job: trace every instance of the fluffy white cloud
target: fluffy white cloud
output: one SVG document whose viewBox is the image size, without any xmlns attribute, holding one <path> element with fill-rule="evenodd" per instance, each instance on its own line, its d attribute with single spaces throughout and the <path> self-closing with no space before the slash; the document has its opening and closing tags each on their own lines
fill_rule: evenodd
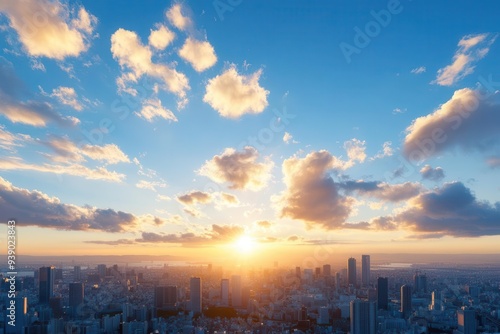
<svg viewBox="0 0 500 334">
<path fill-rule="evenodd" d="M 214 156 L 211 160 L 207 161 L 199 170 L 199 174 L 206 176 L 218 183 L 229 183 L 231 189 L 247 189 L 255 191 L 259 190 L 265 187 L 271 176 L 270 172 L 273 166 L 271 161 L 258 162 L 259 154 L 255 148 L 246 146 L 241 153 L 231 148 L 226 148 L 222 154 Z"/>
<path fill-rule="evenodd" d="M 166 187 L 166 184 L 163 182 L 158 181 L 154 181 L 140 180 L 136 185 L 137 188 L 150 190 L 156 192 L 157 190 L 157 188 L 162 188 Z"/>
<path fill-rule="evenodd" d="M 366 149 L 365 142 L 355 138 L 352 139 L 344 143 L 344 147 L 347 153 L 348 159 L 349 157 L 348 167 L 352 166 L 353 165 L 357 162 L 361 162 L 360 163 L 364 162 L 367 156 L 365 152 Z"/>
<path fill-rule="evenodd" d="M 494 41 L 496 37 L 492 37 L 488 34 L 479 34 L 477 35 L 469 35 L 465 36 L 459 41 L 458 46 L 459 47 L 454 56 L 451 64 L 438 70 L 436 80 L 433 82 L 443 86 L 450 86 L 469 74 L 473 73 L 476 62 L 484 57 L 489 51 L 490 46 Z"/>
<path fill-rule="evenodd" d="M 156 49 L 161 50 L 165 49 L 174 39 L 175 37 L 175 33 L 171 31 L 166 27 L 164 25 L 160 25 L 157 30 L 151 30 L 148 41 L 149 41 L 149 45 L 150 45 Z"/>
<path fill-rule="evenodd" d="M 199 41 L 193 38 L 188 37 L 182 47 L 179 51 L 179 56 L 188 61 L 197 72 L 201 72 L 213 66 L 217 62 L 217 58 L 213 46 L 207 41 Z"/>
<path fill-rule="evenodd" d="M 259 70 L 252 74 L 247 76 L 239 74 L 233 65 L 230 68 L 214 78 L 210 79 L 206 87 L 206 93 L 204 96 L 203 101 L 207 103 L 213 108 L 218 111 L 221 116 L 229 118 L 238 118 L 247 113 L 254 114 L 260 113 L 268 106 L 267 95 L 270 93 L 259 85 L 259 79 L 263 71 Z"/>
<path fill-rule="evenodd" d="M 4 0 L 0 2 L 0 12 L 2 12 L 8 17 L 10 25 L 17 33 L 20 41 L 23 45 L 27 53 L 32 56 L 43 56 L 59 60 L 71 56 L 75 57 L 86 51 L 89 46 L 89 40 L 92 36 L 94 28 L 97 22 L 97 18 L 86 11 L 84 7 L 80 7 L 77 12 L 77 16 L 70 20 L 72 11 L 69 8 L 58 1 L 40 0 Z"/>
</svg>

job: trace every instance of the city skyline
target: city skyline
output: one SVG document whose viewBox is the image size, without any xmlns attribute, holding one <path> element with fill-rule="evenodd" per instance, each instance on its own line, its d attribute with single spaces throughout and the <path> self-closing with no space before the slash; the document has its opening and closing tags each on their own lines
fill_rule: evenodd
<svg viewBox="0 0 500 334">
<path fill-rule="evenodd" d="M 491 254 L 500 253 L 500 73 L 497 13 L 500 6 L 497 2 L 447 1 L 434 4 L 431 15 L 427 6 L 413 1 L 378 1 L 365 4 L 299 1 L 278 6 L 262 0 L 221 5 L 217 2 L 173 1 L 123 5 L 115 0 L 102 3 L 87 1 L 5 0 L 0 3 L 0 220 L 16 219 L 17 254 L 38 256 L 129 255 L 166 255 L 185 260 L 243 264 L 301 259 L 294 264 L 302 266 L 311 258 L 322 268 L 326 257 L 357 258 L 359 281 L 367 286 L 374 277 L 369 268 L 378 260 L 361 254 Z M 7 232 L 0 233 L 0 243 L 7 242 Z"/>
</svg>

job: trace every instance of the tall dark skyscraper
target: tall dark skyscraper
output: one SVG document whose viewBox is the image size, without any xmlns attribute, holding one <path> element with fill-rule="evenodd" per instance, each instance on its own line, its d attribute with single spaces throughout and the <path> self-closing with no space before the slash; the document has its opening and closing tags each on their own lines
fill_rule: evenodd
<svg viewBox="0 0 500 334">
<path fill-rule="evenodd" d="M 412 312 L 412 291 L 411 286 L 406 285 L 402 285 L 400 290 L 401 294 L 401 309 L 400 309 L 403 314 L 404 318 L 407 318 Z"/>
<path fill-rule="evenodd" d="M 348 285 L 353 285 L 355 288 L 356 284 L 356 259 L 351 257 L 351 258 L 348 259 L 348 266 L 347 270 L 348 278 L 348 282 L 347 280 Z"/>
<path fill-rule="evenodd" d="M 370 255 L 362 255 L 362 284 L 364 287 L 368 287 L 370 283 Z"/>
<path fill-rule="evenodd" d="M 323 265 L 323 274 L 326 278 L 327 277 L 331 276 L 331 265 L 327 264 Z"/>
<path fill-rule="evenodd" d="M 364 301 L 357 299 L 350 302 L 350 324 L 351 334 L 376 334 L 376 302 Z"/>
<path fill-rule="evenodd" d="M 221 282 L 221 300 L 222 306 L 229 306 L 229 279 L 222 279 Z"/>
<path fill-rule="evenodd" d="M 81 280 L 81 266 L 74 266 L 73 277 L 74 275 L 74 281 L 77 282 Z"/>
<path fill-rule="evenodd" d="M 69 283 L 69 306 L 72 307 L 78 307 L 82 302 L 83 304 L 84 296 L 84 284 L 79 282 L 74 282 L 76 283 Z"/>
<path fill-rule="evenodd" d="M 467 334 L 475 334 L 477 331 L 477 325 L 475 311 L 476 310 L 463 308 L 457 311 L 458 329 L 460 333 Z"/>
<path fill-rule="evenodd" d="M 53 297 L 53 292 L 55 273 L 55 269 L 52 265 L 52 267 L 43 267 L 39 268 L 39 302 L 43 304 L 49 304 L 50 298 Z"/>
<path fill-rule="evenodd" d="M 388 310 L 388 278 L 386 277 L 379 277 L 377 281 L 377 294 L 378 308 L 381 309 Z"/>
<path fill-rule="evenodd" d="M 201 278 L 197 277 L 191 277 L 190 282 L 190 295 L 191 311 L 196 314 L 197 313 L 201 313 L 202 309 L 202 289 Z"/>
</svg>

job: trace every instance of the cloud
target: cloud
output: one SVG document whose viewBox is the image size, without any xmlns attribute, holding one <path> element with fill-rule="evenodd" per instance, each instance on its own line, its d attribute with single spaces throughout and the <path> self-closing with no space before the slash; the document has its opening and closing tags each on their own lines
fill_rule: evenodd
<svg viewBox="0 0 500 334">
<path fill-rule="evenodd" d="M 413 74 L 418 74 L 416 75 L 423 73 L 427 72 L 426 71 L 426 67 L 425 66 L 422 66 L 415 68 L 411 70 L 412 75 Z"/>
<path fill-rule="evenodd" d="M 421 168 L 420 173 L 421 174 L 423 179 L 425 179 L 433 181 L 438 181 L 442 180 L 445 176 L 444 170 L 440 167 L 433 168 L 429 165 L 425 165 L 425 166 Z"/>
<path fill-rule="evenodd" d="M 2 114 L 13 123 L 20 123 L 38 127 L 45 127 L 50 121 L 62 126 L 74 126 L 79 123 L 79 119 L 72 117 L 65 117 L 54 110 L 50 104 L 42 101 L 32 100 L 22 101 L 21 95 L 27 94 L 24 84 L 15 73 L 13 65 L 4 58 L 0 56 L 0 101 L 2 101 L 2 105 L 0 109 L 0 114 Z"/>
<path fill-rule="evenodd" d="M 170 23 L 178 29 L 182 31 L 185 31 L 193 27 L 193 22 L 189 16 L 185 14 L 186 9 L 181 4 L 177 3 L 172 6 L 166 13 L 166 16 Z"/>
<path fill-rule="evenodd" d="M 25 143 L 32 142 L 33 138 L 28 135 L 22 134 L 14 134 L 5 129 L 5 126 L 0 124 L 0 148 L 9 151 L 14 152 L 16 147 L 21 147 L 25 145 Z"/>
<path fill-rule="evenodd" d="M 459 147 L 465 150 L 476 150 L 483 151 L 499 143 L 500 135 L 500 105 L 497 94 L 489 95 L 481 91 L 466 88 L 455 91 L 451 99 L 442 105 L 434 112 L 426 116 L 419 117 L 407 128 L 403 148 L 404 155 L 414 161 L 421 161 L 429 157 L 437 155 L 450 148 Z"/>
<path fill-rule="evenodd" d="M 52 137 L 50 140 L 43 143 L 52 149 L 56 152 L 56 155 L 47 155 L 52 161 L 65 162 L 80 162 L 85 161 L 85 156 L 93 160 L 102 161 L 106 162 L 108 164 L 116 164 L 122 162 L 130 162 L 128 156 L 124 154 L 118 146 L 114 144 L 107 144 L 103 146 L 86 144 L 80 147 L 67 138 L 63 137 Z"/>
<path fill-rule="evenodd" d="M 63 174 L 82 177 L 91 180 L 103 180 L 113 182 L 122 182 L 126 175 L 113 171 L 109 171 L 104 167 L 98 167 L 94 169 L 91 169 L 80 164 L 75 163 L 61 164 L 43 164 L 39 165 L 27 163 L 21 159 L 13 157 L 9 157 L 5 158 L 0 158 L 0 170 L 26 170 L 47 173 L 52 173 L 58 175 L 63 175 Z"/>
<path fill-rule="evenodd" d="M 194 191 L 177 197 L 178 201 L 186 205 L 192 205 L 198 203 L 202 203 L 204 204 L 209 202 L 213 199 L 209 193 L 205 193 L 200 191 Z"/>
<path fill-rule="evenodd" d="M 420 195 L 410 201 L 409 206 L 403 211 L 390 218 L 384 218 L 392 224 L 397 224 L 401 227 L 417 233 L 422 237 L 431 236 L 436 234 L 457 237 L 475 237 L 500 234 L 500 202 L 492 203 L 485 201 L 478 201 L 471 191 L 460 182 L 445 183 L 442 187 Z"/>
<path fill-rule="evenodd" d="M 248 76 L 240 75 L 237 71 L 234 65 L 221 74 L 209 80 L 206 86 L 206 93 L 204 96 L 203 101 L 207 103 L 223 117 L 236 119 L 247 113 L 254 114 L 260 113 L 268 106 L 267 95 L 270 93 L 259 85 L 259 80 L 263 70 L 259 70 Z"/>
<path fill-rule="evenodd" d="M 15 216 L 19 226 L 34 226 L 64 230 L 73 230 L 113 232 L 123 232 L 135 228 L 141 220 L 141 217 L 137 217 L 132 214 L 110 209 L 101 209 L 89 206 L 79 206 L 71 204 L 63 204 L 58 198 L 50 196 L 37 190 L 30 190 L 16 187 L 6 180 L 0 177 L 0 215 L 3 222 Z"/>
<path fill-rule="evenodd" d="M 148 40 L 149 44 L 153 47 L 158 50 L 163 50 L 173 41 L 175 37 L 175 33 L 171 31 L 166 27 L 163 25 L 159 25 L 157 30 L 151 30 Z"/>
<path fill-rule="evenodd" d="M 267 229 L 271 227 L 273 224 L 270 222 L 266 220 L 261 220 L 263 221 L 257 221 L 255 224 L 260 227 Z"/>
<path fill-rule="evenodd" d="M 31 69 L 35 70 L 39 70 L 43 72 L 46 72 L 46 69 L 43 63 L 37 59 L 35 58 L 31 58 L 30 61 Z"/>
<path fill-rule="evenodd" d="M 128 87 L 128 83 L 137 83 L 140 78 L 145 75 L 152 77 L 158 80 L 163 84 L 161 88 L 177 95 L 181 100 L 185 99 L 186 91 L 190 89 L 188 79 L 185 75 L 166 65 L 152 62 L 153 51 L 147 46 L 144 46 L 135 32 L 119 28 L 111 37 L 111 51 L 114 58 L 116 59 L 123 70 L 128 69 L 128 72 L 124 72 L 117 80 L 119 91 L 127 92 L 135 96 L 137 92 L 134 88 Z"/>
<path fill-rule="evenodd" d="M 287 144 L 291 143 L 296 144 L 300 143 L 292 138 L 294 137 L 290 134 L 291 133 L 286 132 L 285 133 L 282 139 L 283 139 L 283 142 Z"/>
<path fill-rule="evenodd" d="M 355 138 L 351 139 L 351 140 L 344 142 L 344 147 L 347 153 L 348 159 L 349 157 L 349 161 L 347 164 L 346 168 L 350 167 L 356 163 L 356 162 L 360 162 L 360 163 L 364 162 L 367 156 L 365 152 L 366 148 L 365 143 L 365 141 L 362 141 Z"/>
<path fill-rule="evenodd" d="M 52 93 L 50 96 L 55 98 L 61 103 L 65 105 L 67 105 L 80 112 L 83 108 L 82 104 L 78 101 L 78 97 L 74 89 L 75 88 L 59 86 L 61 87 L 53 89 Z"/>
<path fill-rule="evenodd" d="M 136 112 L 135 114 L 142 118 L 146 119 L 149 122 L 153 122 L 155 118 L 161 118 L 172 121 L 176 122 L 177 120 L 176 116 L 170 110 L 163 107 L 161 102 L 162 101 L 156 98 L 152 98 L 144 101 L 140 112 Z"/>
<path fill-rule="evenodd" d="M 340 188 L 328 173 L 332 170 L 344 165 L 335 157 L 328 152 L 324 150 L 309 153 L 305 158 L 299 158 L 295 156 L 287 159 L 283 163 L 282 168 L 286 190 L 280 194 L 277 199 L 281 216 L 304 221 L 308 228 L 317 227 L 329 230 L 342 228 L 351 211 L 355 201 L 353 198 L 344 196 L 339 192 Z"/>
<path fill-rule="evenodd" d="M 255 148 L 247 146 L 240 153 L 232 148 L 226 148 L 222 154 L 214 156 L 211 160 L 205 162 L 198 172 L 201 175 L 206 176 L 218 183 L 229 183 L 229 188 L 234 189 L 244 189 L 257 191 L 265 187 L 271 176 L 270 172 L 273 166 L 272 162 L 266 159 L 266 162 L 257 162 L 259 155 Z"/>
<path fill-rule="evenodd" d="M 37 57 L 42 56 L 53 59 L 62 60 L 67 57 L 75 57 L 86 51 L 89 47 L 89 41 L 92 36 L 94 28 L 97 23 L 97 18 L 86 11 L 83 6 L 78 9 L 76 17 L 71 18 L 73 11 L 58 1 L 38 0 L 25 0 L 21 1 L 13 0 L 5 0 L 0 2 L 0 12 L 2 12 L 8 17 L 10 27 L 15 30 L 25 50 L 29 55 Z"/>
<path fill-rule="evenodd" d="M 166 187 L 166 184 L 163 182 L 158 181 L 154 181 L 140 180 L 137 184 L 136 182 L 136 187 L 142 189 L 147 189 L 156 192 L 157 190 L 157 188 L 162 188 Z"/>
<path fill-rule="evenodd" d="M 497 37 L 486 34 L 470 35 L 464 36 L 458 43 L 458 49 L 455 53 L 452 64 L 438 70 L 436 79 L 432 82 L 444 86 L 450 86 L 457 82 L 474 71 L 475 65 L 476 62 L 484 57 L 489 52 L 489 48 L 493 43 Z"/>
<path fill-rule="evenodd" d="M 182 47 L 179 51 L 179 56 L 190 63 L 197 72 L 201 72 L 213 66 L 217 62 L 217 58 L 213 46 L 207 41 L 200 41 L 193 39 L 195 38 L 188 37 Z"/>
<path fill-rule="evenodd" d="M 239 203 L 239 202 L 238 198 L 234 195 L 226 193 L 220 193 L 221 199 L 226 205 L 238 205 Z"/>
<path fill-rule="evenodd" d="M 118 246 L 121 245 L 128 245 L 135 244 L 135 242 L 134 240 L 126 239 L 120 239 L 116 240 L 97 240 L 83 241 L 86 243 L 102 245 Z"/>
<path fill-rule="evenodd" d="M 365 181 L 359 180 L 357 181 L 347 181 L 339 183 L 338 186 L 348 194 L 350 194 L 354 192 L 360 195 L 369 196 L 385 201 L 396 202 L 407 200 L 418 195 L 422 190 L 421 184 L 409 182 L 393 185 L 376 181 Z"/>
<path fill-rule="evenodd" d="M 389 157 L 392 156 L 394 151 L 393 150 L 391 146 L 392 144 L 392 142 L 389 141 L 385 142 L 384 142 L 382 147 L 382 151 L 379 151 L 376 155 L 369 159 L 372 161 L 377 159 L 381 159 L 385 157 Z"/>
</svg>

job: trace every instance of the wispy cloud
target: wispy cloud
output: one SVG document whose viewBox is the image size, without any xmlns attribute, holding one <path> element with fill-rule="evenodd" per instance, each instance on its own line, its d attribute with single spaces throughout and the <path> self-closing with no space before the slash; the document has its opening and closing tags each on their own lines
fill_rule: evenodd
<svg viewBox="0 0 500 334">
<path fill-rule="evenodd" d="M 432 82 L 444 86 L 451 86 L 469 74 L 473 73 L 476 62 L 486 56 L 489 51 L 490 46 L 491 46 L 497 37 L 486 33 L 485 34 L 471 35 L 464 36 L 458 43 L 458 49 L 453 57 L 453 62 L 449 65 L 438 70 L 436 79 Z"/>
</svg>

